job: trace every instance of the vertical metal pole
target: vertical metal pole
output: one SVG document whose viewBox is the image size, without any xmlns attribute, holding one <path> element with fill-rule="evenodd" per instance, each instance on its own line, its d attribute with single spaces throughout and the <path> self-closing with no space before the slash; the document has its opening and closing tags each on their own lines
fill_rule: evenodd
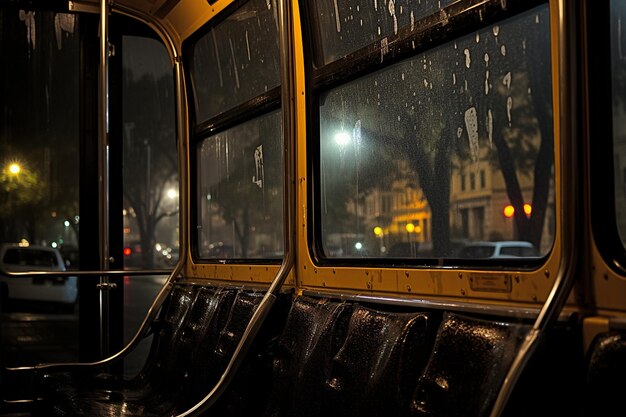
<svg viewBox="0 0 626 417">
<path fill-rule="evenodd" d="M 110 8 L 109 0 L 100 0 L 100 60 L 99 83 L 98 163 L 99 175 L 99 243 L 100 270 L 105 271 L 109 269 L 109 213 L 108 209 L 109 191 L 109 164 L 108 141 L 108 63 L 109 53 L 108 30 L 108 19 Z M 104 275 L 100 277 L 98 286 L 100 293 L 99 301 L 100 329 L 100 351 L 101 357 L 107 357 L 109 353 L 109 325 L 108 321 L 109 311 L 109 277 Z"/>
</svg>

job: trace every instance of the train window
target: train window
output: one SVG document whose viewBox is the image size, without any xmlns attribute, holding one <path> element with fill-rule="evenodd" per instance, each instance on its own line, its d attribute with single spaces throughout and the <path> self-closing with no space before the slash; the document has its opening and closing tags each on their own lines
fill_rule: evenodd
<svg viewBox="0 0 626 417">
<path fill-rule="evenodd" d="M 622 243 L 626 247 L 626 32 L 623 26 L 626 21 L 626 5 L 619 1 L 611 1 L 611 67 L 612 75 L 611 79 L 612 85 L 613 143 L 614 161 L 615 207 L 617 226 Z"/>
<path fill-rule="evenodd" d="M 197 121 L 202 122 L 279 86 L 280 69 L 275 1 L 256 1 L 247 2 L 212 29 L 192 46 L 192 81 Z"/>
<path fill-rule="evenodd" d="M 0 9 L 0 49 L 5 57 L 0 65 L 1 82 L 0 107 L 0 144 L 1 150 L 0 169 L 0 235 L 5 242 L 20 242 L 24 244 L 38 244 L 61 249 L 63 254 L 77 248 L 80 217 L 78 202 L 79 176 L 79 54 L 78 17 L 71 14 L 22 10 L 15 7 Z"/>
<path fill-rule="evenodd" d="M 318 81 L 317 98 L 319 117 L 319 180 L 321 255 L 328 258 L 464 258 L 462 248 L 480 242 L 516 242 L 519 247 L 531 246 L 518 257 L 535 259 L 548 253 L 554 243 L 554 148 L 552 112 L 549 5 L 543 4 L 486 25 L 472 33 L 444 39 L 431 47 L 425 47 L 402 60 L 394 59 L 394 46 L 416 44 L 415 39 L 398 37 L 395 43 L 380 47 L 379 60 L 365 61 L 374 71 L 352 75 L 346 63 L 373 48 L 356 51 L 344 61 L 318 72 L 329 81 Z M 335 3 L 320 24 L 321 44 L 326 61 L 349 51 L 383 32 L 380 16 L 387 14 L 387 31 L 411 11 L 391 2 L 384 13 L 371 8 L 371 2 Z M 344 39 L 340 51 L 328 51 L 327 45 L 337 43 L 337 37 Z M 337 85 L 331 74 L 337 67 L 345 82 Z M 436 15 L 446 14 L 442 8 Z"/>
<path fill-rule="evenodd" d="M 197 207 L 196 217 L 197 255 L 204 260 L 240 260 L 263 259 L 275 262 L 283 256 L 283 163 L 280 100 L 279 93 L 280 75 L 276 1 L 252 0 L 233 10 L 190 46 L 192 91 L 195 98 L 196 144 L 195 152 Z"/>
<path fill-rule="evenodd" d="M 175 106 L 172 67 L 165 45 L 155 39 L 138 36 L 122 36 L 122 42 L 123 122 L 123 176 L 124 268 L 131 269 L 171 268 L 178 259 L 178 166 L 176 156 L 176 139 L 174 113 Z"/>
<path fill-rule="evenodd" d="M 198 210 L 201 216 L 199 235 L 199 254 L 201 258 L 281 258 L 283 249 L 282 226 L 282 175 L 281 128 L 280 111 L 274 111 L 207 138 L 200 143 L 198 154 L 198 185 L 199 189 Z"/>
<path fill-rule="evenodd" d="M 64 270 L 66 266 L 77 270 L 78 255 L 86 245 L 79 245 L 79 230 L 84 224 L 85 207 L 79 204 L 80 174 L 80 73 L 82 16 L 40 9 L 36 10 L 22 9 L 14 2 L 0 2 L 0 50 L 4 58 L 0 62 L 0 246 L 7 251 L 3 260 L 8 271 L 17 271 L 7 264 L 16 263 L 25 265 L 17 269 Z M 0 286 L 2 310 L 2 329 L 17 328 L 28 337 L 3 337 L 2 367 L 31 365 L 48 361 L 75 361 L 79 359 L 79 324 L 77 312 L 76 277 L 71 278 L 72 285 L 58 285 L 62 280 L 57 279 L 55 285 L 41 278 L 7 278 L 4 274 Z M 33 328 L 50 329 L 50 323 L 62 323 L 62 332 L 49 331 L 34 337 Z M 62 320 L 55 317 L 58 311 L 69 313 Z M 59 301 L 60 310 L 51 308 Z M 25 2 L 20 7 L 30 7 Z"/>
<path fill-rule="evenodd" d="M 344 2 L 349 4 L 344 5 L 337 1 L 325 0 L 314 0 L 315 8 L 319 14 L 320 33 L 324 47 L 323 54 L 324 63 L 329 63 L 344 57 L 351 52 L 366 46 L 374 42 L 380 42 L 384 43 L 388 36 L 397 35 L 400 29 L 407 27 L 413 29 L 418 20 L 434 14 L 437 18 L 445 6 L 451 4 L 454 0 L 424 0 L 420 1 L 408 0 L 385 1 L 379 0 L 370 1 Z"/>
</svg>

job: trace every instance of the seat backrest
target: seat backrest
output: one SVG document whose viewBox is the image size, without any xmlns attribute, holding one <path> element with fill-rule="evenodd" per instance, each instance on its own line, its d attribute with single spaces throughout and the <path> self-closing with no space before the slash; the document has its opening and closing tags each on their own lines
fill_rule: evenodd
<svg viewBox="0 0 626 417">
<path fill-rule="evenodd" d="M 340 347 L 345 336 L 352 306 L 346 303 L 315 299 L 307 297 L 297 297 L 291 306 L 284 329 L 277 343 L 274 360 L 274 379 L 272 396 L 266 414 L 273 416 L 317 416 L 323 400 L 317 396 L 324 390 L 325 383 L 329 375 L 332 359 Z"/>
<path fill-rule="evenodd" d="M 274 363 L 274 390 L 271 403 L 265 414 L 269 416 L 351 416 L 408 415 L 410 400 L 415 381 L 427 360 L 429 351 L 429 314 L 417 312 L 406 313 L 383 311 L 351 303 L 305 297 L 298 297 L 293 303 L 283 332 L 279 340 Z"/>
<path fill-rule="evenodd" d="M 501 385 L 522 341 L 531 327 L 526 324 L 480 319 L 446 311 L 439 327 L 431 355 L 425 370 L 419 379 L 413 397 L 411 407 L 413 416 L 483 417 L 491 408 Z"/>
<path fill-rule="evenodd" d="M 190 364 L 190 374 L 189 381 L 186 385 L 185 397 L 180 410 L 184 410 L 200 401 L 216 384 L 226 368 L 252 316 L 262 300 L 264 293 L 239 289 L 228 289 L 217 295 L 222 300 L 220 304 L 224 307 L 217 310 L 209 326 L 208 331 L 195 346 L 193 352 L 186 359 Z M 246 406 L 244 397 L 252 390 L 240 386 L 247 379 L 239 377 L 246 368 L 242 365 L 235 380 L 231 382 L 226 392 L 211 411 L 228 415 L 237 415 L 236 411 L 227 408 L 238 408 Z"/>
<path fill-rule="evenodd" d="M 155 331 L 150 350 L 143 367 L 134 379 L 134 384 L 139 385 L 168 378 L 169 371 L 173 368 L 181 333 L 183 332 L 188 314 L 201 287 L 184 284 L 179 284 L 174 286 L 162 307 L 154 326 Z"/>
<path fill-rule="evenodd" d="M 407 416 L 410 411 L 410 399 L 415 382 L 423 370 L 429 356 L 432 340 L 429 336 L 430 330 L 430 314 L 422 312 L 391 312 L 355 305 L 350 320 L 344 343 L 333 359 L 330 376 L 326 383 L 327 387 L 333 394 L 338 415 L 371 416 L 391 415 L 396 416 Z"/>
<path fill-rule="evenodd" d="M 588 353 L 585 394 L 584 416 L 589 417 L 619 415 L 624 408 L 622 400 L 626 389 L 626 335 L 624 331 L 614 330 L 598 334 L 591 343 Z"/>
</svg>

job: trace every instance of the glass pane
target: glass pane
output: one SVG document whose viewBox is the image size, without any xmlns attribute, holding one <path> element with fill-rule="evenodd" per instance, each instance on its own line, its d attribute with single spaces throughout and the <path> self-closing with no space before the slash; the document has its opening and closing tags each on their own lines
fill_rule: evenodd
<svg viewBox="0 0 626 417">
<path fill-rule="evenodd" d="M 325 64 L 335 61 L 365 46 L 375 42 L 381 42 L 381 48 L 386 43 L 387 37 L 398 34 L 398 31 L 404 28 L 415 30 L 417 21 L 434 13 L 438 13 L 445 7 L 454 2 L 454 0 L 372 0 L 314 0 L 315 8 L 318 12 L 319 30 Z M 440 17 L 445 19 L 445 14 Z"/>
<path fill-rule="evenodd" d="M 613 133 L 614 159 L 615 207 L 618 230 L 622 243 L 626 248 L 626 110 L 625 102 L 626 96 L 626 33 L 623 26 L 626 21 L 626 3 L 613 0 L 611 4 L 611 35 L 612 85 L 613 120 Z"/>
<path fill-rule="evenodd" d="M 495 251 L 501 246 L 514 246 L 521 257 L 528 253 L 546 254 L 554 242 L 554 147 L 552 121 L 549 9 L 545 5 L 434 49 L 324 93 L 320 105 L 321 226 L 324 254 L 330 257 L 474 257 L 475 252 L 494 257 L 508 256 Z"/>
<path fill-rule="evenodd" d="M 0 262 L 3 269 L 14 272 L 27 270 L 60 271 L 78 267 L 79 191 L 79 18 L 73 15 L 42 11 L 33 12 L 10 7 L 0 10 L 0 51 L 4 58 L 0 63 Z M 1 366 L 16 366 L 33 365 L 40 362 L 76 361 L 78 357 L 77 277 L 46 277 L 10 278 L 3 275 L 0 279 L 2 349 Z"/>
<path fill-rule="evenodd" d="M 170 268 L 177 262 L 179 254 L 178 167 L 176 136 L 174 83 L 172 66 L 165 46 L 156 40 L 142 37 L 124 36 L 123 41 L 123 125 L 124 144 L 123 148 L 124 248 L 124 267 L 133 269 Z"/>
<path fill-rule="evenodd" d="M 279 85 L 280 68 L 278 42 L 276 0 L 253 0 L 248 2 L 200 39 L 193 47 L 192 58 L 192 84 L 196 101 L 196 116 L 199 123 L 204 121 L 270 90 Z"/>
<path fill-rule="evenodd" d="M 198 147 L 198 237 L 199 257 L 207 259 L 250 258 L 281 258 L 283 251 L 283 209 L 281 112 L 275 111 L 203 140 Z"/>
</svg>

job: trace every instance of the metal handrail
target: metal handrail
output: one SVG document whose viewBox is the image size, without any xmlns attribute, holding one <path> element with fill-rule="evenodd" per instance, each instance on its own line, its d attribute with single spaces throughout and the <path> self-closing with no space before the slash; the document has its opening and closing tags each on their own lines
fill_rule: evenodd
<svg viewBox="0 0 626 417">
<path fill-rule="evenodd" d="M 50 272 L 46 271 L 11 272 L 3 271 L 8 277 L 19 277 L 24 275 L 87 276 L 118 275 L 124 276 L 169 274 L 165 283 L 155 298 L 133 338 L 117 353 L 97 361 L 90 362 L 44 363 L 29 367 L 5 368 L 9 370 L 33 370 L 37 372 L 59 370 L 65 370 L 78 367 L 100 367 L 107 366 L 123 358 L 128 354 L 138 345 L 149 330 L 149 326 L 154 320 L 161 306 L 171 291 L 174 283 L 183 270 L 186 262 L 188 229 L 188 170 L 186 141 L 185 90 L 181 59 L 177 52 L 170 34 L 161 27 L 155 20 L 144 14 L 138 15 L 131 10 L 116 4 L 111 4 L 114 10 L 153 24 L 158 29 L 172 55 L 175 69 L 176 85 L 176 106 L 178 123 L 177 138 L 177 147 L 179 166 L 179 182 L 180 186 L 179 197 L 179 238 L 180 258 L 172 270 L 119 270 Z"/>
<path fill-rule="evenodd" d="M 284 144 L 284 157 L 285 165 L 283 206 L 285 215 L 284 220 L 284 242 L 285 248 L 283 261 L 279 270 L 249 322 L 229 362 L 219 380 L 210 392 L 200 402 L 175 417 L 182 417 L 199 416 L 208 410 L 219 398 L 228 386 L 253 343 L 256 336 L 278 296 L 281 288 L 295 265 L 295 217 L 296 210 L 295 195 L 295 168 L 296 154 L 295 107 L 289 104 L 294 100 L 295 82 L 291 66 L 292 58 L 292 44 L 291 23 L 292 19 L 291 0 L 283 0 L 278 2 L 279 29 L 281 64 L 281 81 L 282 129 Z"/>
<path fill-rule="evenodd" d="M 577 252 L 579 248 L 575 243 L 581 241 L 578 236 L 580 232 L 578 227 L 568 227 L 562 233 L 563 249 L 561 256 L 561 266 L 552 288 L 533 325 L 523 342 L 507 373 L 491 410 L 490 417 L 499 417 L 503 411 L 510 396 L 522 372 L 536 350 L 546 330 L 558 317 L 561 313 L 574 284 L 576 264 L 581 259 Z M 561 100 L 560 113 L 562 143 L 569 144 L 562 147 L 565 154 L 564 165 L 565 177 L 569 179 L 569 193 L 563 193 L 562 215 L 564 224 L 579 224 L 576 200 L 576 151 L 577 137 L 575 98 L 577 93 L 569 68 L 575 67 L 570 65 L 575 58 L 572 48 L 567 45 L 574 36 L 574 4 L 564 0 L 558 0 L 559 60 L 560 65 L 559 72 L 560 80 L 559 91 Z"/>
<path fill-rule="evenodd" d="M 21 271 L 17 272 L 13 271 L 7 271 L 0 266 L 0 275 L 2 275 L 13 278 L 19 278 L 33 276 L 53 276 L 57 277 L 82 276 L 94 276 L 98 277 L 103 275 L 112 276 L 134 276 L 157 275 L 170 275 L 173 269 L 154 269 L 132 270 L 77 270 L 55 271 Z"/>
<path fill-rule="evenodd" d="M 99 197 L 98 212 L 99 237 L 98 241 L 99 253 L 99 268 L 104 271 L 109 269 L 109 144 L 108 114 L 109 110 L 108 89 L 110 45 L 109 44 L 108 27 L 110 8 L 109 0 L 100 0 L 100 26 L 99 30 L 100 42 L 100 61 L 98 82 L 99 86 L 98 91 L 99 106 L 98 110 L 98 193 Z M 109 332 L 109 294 L 106 290 L 109 286 L 109 279 L 106 274 L 99 277 L 99 324 L 100 346 L 100 356 L 107 356 L 109 352 L 110 337 Z"/>
<path fill-rule="evenodd" d="M 177 267 L 171 274 L 163 287 L 162 287 L 146 315 L 138 330 L 134 336 L 121 350 L 116 353 L 98 361 L 86 362 L 47 363 L 41 363 L 33 366 L 15 367 L 7 367 L 6 370 L 11 371 L 23 371 L 30 370 L 36 372 L 67 371 L 73 368 L 106 367 L 120 360 L 130 353 L 139 343 L 148 332 L 149 324 L 153 322 L 161 306 L 170 292 L 173 285 L 173 278 L 181 271 Z"/>
</svg>

